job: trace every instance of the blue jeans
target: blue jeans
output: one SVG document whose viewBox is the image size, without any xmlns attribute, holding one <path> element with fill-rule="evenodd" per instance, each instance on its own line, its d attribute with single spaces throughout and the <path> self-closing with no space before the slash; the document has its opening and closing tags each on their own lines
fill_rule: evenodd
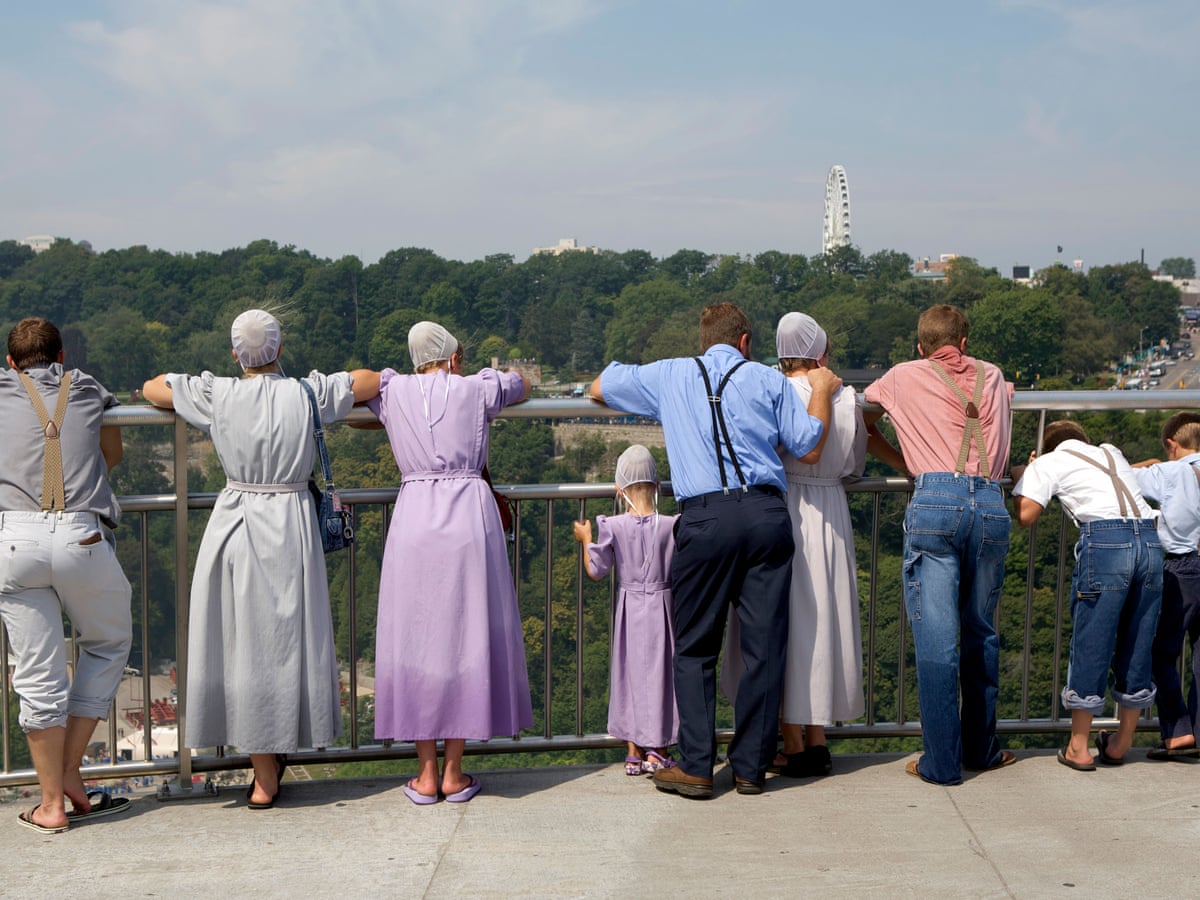
<svg viewBox="0 0 1200 900">
<path fill-rule="evenodd" d="M 927 473 L 916 478 L 914 492 L 906 513 L 903 570 L 905 604 L 914 638 L 924 753 L 917 765 L 923 779 L 940 784 L 960 784 L 962 768 L 987 769 L 999 761 L 1000 751 L 995 732 L 999 674 L 999 642 L 994 617 L 1003 581 L 1011 522 L 999 483 L 977 476 L 957 476 L 951 473 Z"/>
<path fill-rule="evenodd" d="M 1062 693 L 1063 707 L 1098 714 L 1103 713 L 1110 666 L 1114 677 L 1113 700 L 1123 708 L 1144 709 L 1152 705 L 1156 694 L 1152 678 L 1152 649 L 1161 605 L 1163 576 L 1163 555 L 1153 519 L 1113 519 L 1081 524 L 1072 579 L 1071 610 L 1073 625 L 1067 681 Z"/>
<path fill-rule="evenodd" d="M 1200 742 L 1200 717 L 1198 713 L 1198 691 L 1200 687 L 1200 556 L 1164 559 L 1162 606 L 1153 649 L 1153 679 L 1157 689 L 1156 697 L 1161 736 L 1164 740 L 1194 734 Z M 1186 640 L 1190 648 L 1191 662 L 1190 687 L 1185 701 L 1178 665 L 1182 643 Z"/>
</svg>

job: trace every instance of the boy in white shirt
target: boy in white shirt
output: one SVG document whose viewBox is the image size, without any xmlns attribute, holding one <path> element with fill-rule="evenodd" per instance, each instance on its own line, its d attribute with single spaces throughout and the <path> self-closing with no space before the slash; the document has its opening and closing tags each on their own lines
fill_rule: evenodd
<svg viewBox="0 0 1200 900">
<path fill-rule="evenodd" d="M 1034 453 L 1013 491 L 1019 524 L 1030 527 L 1054 496 L 1080 528 L 1071 587 L 1072 632 L 1067 683 L 1062 692 L 1063 707 L 1071 711 L 1071 736 L 1067 748 L 1058 752 L 1059 763 L 1079 771 L 1094 771 L 1096 761 L 1106 765 L 1122 765 L 1141 712 L 1155 703 L 1151 651 L 1161 604 L 1163 559 L 1154 513 L 1143 498 L 1132 469 L 1119 449 L 1107 443 L 1092 447 L 1083 428 L 1073 421 L 1055 421 L 1045 428 L 1042 455 Z M 1103 711 L 1109 668 L 1114 673 L 1113 698 L 1118 708 L 1119 727 L 1115 736 L 1101 729 L 1096 738 L 1096 758 L 1087 751 L 1092 718 Z"/>
</svg>

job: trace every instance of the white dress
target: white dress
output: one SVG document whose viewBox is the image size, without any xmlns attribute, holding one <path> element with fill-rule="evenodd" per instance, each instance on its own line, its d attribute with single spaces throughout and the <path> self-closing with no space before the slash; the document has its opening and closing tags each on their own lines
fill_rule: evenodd
<svg viewBox="0 0 1200 900">
<path fill-rule="evenodd" d="M 860 718 L 864 711 L 861 635 L 853 534 L 843 477 L 860 476 L 864 470 L 867 434 L 857 393 L 846 385 L 834 397 L 832 422 L 819 462 L 812 466 L 784 456 L 788 485 L 787 501 L 796 546 L 790 592 L 788 645 L 781 716 L 786 723 L 828 725 Z M 737 618 L 731 612 L 721 682 L 722 692 L 732 701 L 742 669 Z M 807 407 L 812 391 L 806 376 L 789 376 L 789 381 Z"/>
<path fill-rule="evenodd" d="M 220 492 L 200 543 L 191 589 L 186 696 L 186 746 L 230 745 L 246 753 L 289 753 L 300 747 L 330 747 L 341 730 L 338 681 L 325 561 L 316 526 L 313 500 L 307 489 L 273 493 L 227 487 Z M 228 480 L 255 485 L 298 485 L 311 477 L 315 458 L 311 406 L 298 381 L 269 374 L 245 379 L 218 377 L 207 371 L 199 376 L 167 375 L 176 412 L 190 424 L 209 434 Z M 305 379 L 313 388 L 323 422 L 344 417 L 353 405 L 350 375 L 312 373 Z"/>
</svg>

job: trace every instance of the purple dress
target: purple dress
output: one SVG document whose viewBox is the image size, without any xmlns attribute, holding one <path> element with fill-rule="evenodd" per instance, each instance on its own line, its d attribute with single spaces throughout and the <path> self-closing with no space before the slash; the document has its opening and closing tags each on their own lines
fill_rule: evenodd
<svg viewBox="0 0 1200 900">
<path fill-rule="evenodd" d="M 514 735 L 533 724 L 521 622 L 499 514 L 490 488 L 480 476 L 488 452 L 488 424 L 504 406 L 517 402 L 524 392 L 520 376 L 486 369 L 473 376 L 448 375 L 443 369 L 423 375 L 403 375 L 386 368 L 381 374 L 380 396 L 369 404 L 384 425 L 403 480 L 386 540 L 382 567 L 376 642 L 376 738 L 409 741 L 454 738 L 485 740 L 497 735 Z"/>
<path fill-rule="evenodd" d="M 611 735 L 650 749 L 676 744 L 679 725 L 673 686 L 673 615 L 669 573 L 674 547 L 673 527 L 676 516 L 622 514 L 615 517 L 597 516 L 597 542 L 586 545 L 591 571 L 603 578 L 616 563 L 619 585 L 613 629 L 608 731 Z"/>
</svg>

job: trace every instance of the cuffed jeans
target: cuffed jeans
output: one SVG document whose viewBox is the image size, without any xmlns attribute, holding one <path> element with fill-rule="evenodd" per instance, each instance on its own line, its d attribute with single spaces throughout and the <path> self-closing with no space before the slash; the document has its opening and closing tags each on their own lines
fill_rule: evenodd
<svg viewBox="0 0 1200 900">
<path fill-rule="evenodd" d="M 1063 708 L 1084 710 L 1095 715 L 1103 712 L 1110 667 L 1114 677 L 1112 697 L 1121 708 L 1144 709 L 1152 705 L 1156 694 L 1152 678 L 1152 648 L 1160 610 L 1163 580 L 1163 557 L 1153 519 L 1112 519 L 1081 524 L 1073 574 L 1071 599 L 1072 631 L 1067 682 L 1062 693 Z"/>
<path fill-rule="evenodd" d="M 736 777 L 760 783 L 775 752 L 788 629 L 788 600 L 794 544 L 787 506 L 779 491 L 744 492 L 733 488 L 727 496 L 719 492 L 685 500 L 675 529 L 676 547 L 671 566 L 675 631 L 674 674 L 679 723 L 680 768 L 689 775 L 711 778 L 716 756 L 715 730 L 716 668 L 729 608 L 733 606 L 740 626 L 740 647 L 745 668 L 738 685 L 735 703 L 735 733 L 727 751 Z"/>
<path fill-rule="evenodd" d="M 106 719 L 127 661 L 131 643 L 130 586 L 117 560 L 110 532 L 93 513 L 45 513 L 0 511 L 0 617 L 7 629 L 14 670 L 12 684 L 20 699 L 20 726 L 26 731 L 65 726 L 68 716 Z M 77 647 L 79 654 L 73 680 L 68 680 L 68 664 L 62 618 L 65 613 L 78 632 Z"/>
<path fill-rule="evenodd" d="M 1200 723 L 1198 715 L 1198 691 L 1200 687 L 1200 556 L 1193 555 L 1188 557 L 1164 560 L 1162 605 L 1152 652 L 1152 675 L 1157 691 L 1156 697 L 1161 736 L 1164 740 L 1193 734 L 1200 745 Z M 1178 666 L 1181 647 L 1186 638 L 1191 652 L 1191 681 L 1185 702 Z"/>
<path fill-rule="evenodd" d="M 924 754 L 917 765 L 923 779 L 940 784 L 960 784 L 962 768 L 987 769 L 1001 758 L 995 731 L 999 676 L 999 641 L 993 620 L 1003 581 L 1011 522 L 999 483 L 977 476 L 928 473 L 916 477 L 914 493 L 906 511 L 903 572 L 905 604 L 914 639 Z"/>
</svg>

